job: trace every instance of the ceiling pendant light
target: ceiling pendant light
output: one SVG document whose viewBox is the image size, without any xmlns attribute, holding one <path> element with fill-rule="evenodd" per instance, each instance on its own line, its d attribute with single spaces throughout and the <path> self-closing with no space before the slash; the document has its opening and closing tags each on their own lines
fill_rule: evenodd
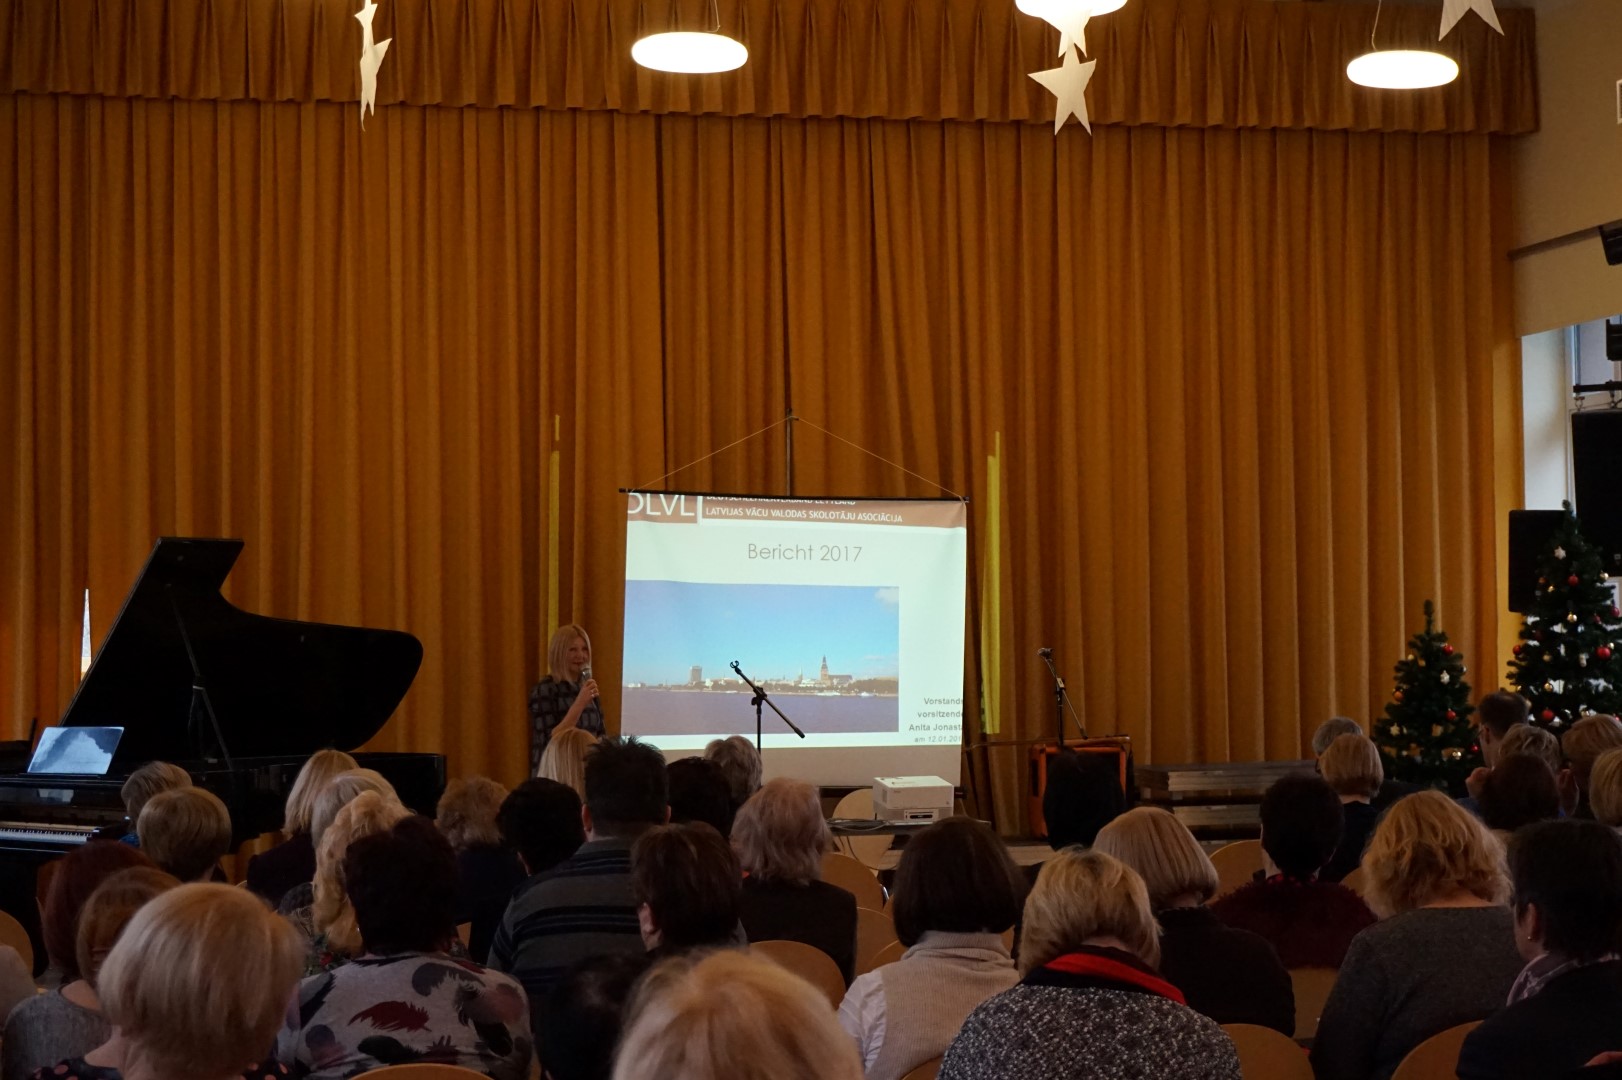
<svg viewBox="0 0 1622 1080">
<path fill-rule="evenodd" d="M 741 42 L 720 32 L 720 20 L 716 0 L 711 0 L 710 7 L 713 24 L 711 31 L 678 31 L 659 33 L 644 37 L 632 44 L 631 55 L 636 63 L 649 69 L 682 74 L 715 73 L 733 70 L 742 66 L 748 60 L 748 50 Z"/>
<path fill-rule="evenodd" d="M 1056 25 L 1061 24 L 1069 17 L 1079 12 L 1092 17 L 1111 13 L 1123 7 L 1128 0 L 1015 0 L 1015 7 L 1022 13 L 1046 20 Z"/>
<path fill-rule="evenodd" d="M 1370 41 L 1371 51 L 1355 58 L 1347 64 L 1347 76 L 1352 82 L 1366 87 L 1384 89 L 1417 89 L 1441 86 L 1454 81 L 1459 73 L 1458 64 L 1450 57 L 1434 51 L 1380 49 L 1374 41 L 1382 5 L 1377 4 Z"/>
</svg>

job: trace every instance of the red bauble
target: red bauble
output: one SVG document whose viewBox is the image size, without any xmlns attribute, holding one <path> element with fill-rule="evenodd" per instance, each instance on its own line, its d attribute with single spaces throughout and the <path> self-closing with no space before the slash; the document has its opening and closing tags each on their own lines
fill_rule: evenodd
<svg viewBox="0 0 1622 1080">
<path fill-rule="evenodd" d="M 1595 655 L 1602 660 L 1607 660 L 1611 658 L 1612 654 L 1612 649 L 1608 646 L 1600 646 L 1595 651 Z"/>
<path fill-rule="evenodd" d="M 1545 708 L 1540 715 L 1542 720 L 1546 722 L 1552 721 L 1555 717 L 1553 710 Z"/>
<path fill-rule="evenodd" d="M 1615 619 L 1622 618 L 1622 609 L 1615 606 L 1613 606 L 1610 613 L 1613 620 Z"/>
<path fill-rule="evenodd" d="M 1403 702 L 1403 694 L 1401 690 L 1396 690 L 1393 695 L 1393 700 L 1398 703 Z"/>
<path fill-rule="evenodd" d="M 1518 657 L 1524 652 L 1524 645 L 1518 642 L 1512 649 L 1513 654 Z"/>
<path fill-rule="evenodd" d="M 1574 574 L 1568 577 L 1567 582 L 1568 586 L 1575 587 L 1580 584 L 1580 578 Z"/>
<path fill-rule="evenodd" d="M 1455 710 L 1448 709 L 1446 713 L 1446 718 L 1451 721 L 1457 718 Z"/>
<path fill-rule="evenodd" d="M 1454 647 L 1450 644 L 1444 644 L 1442 647 L 1442 652 L 1446 655 L 1451 656 L 1455 652 Z"/>
</svg>

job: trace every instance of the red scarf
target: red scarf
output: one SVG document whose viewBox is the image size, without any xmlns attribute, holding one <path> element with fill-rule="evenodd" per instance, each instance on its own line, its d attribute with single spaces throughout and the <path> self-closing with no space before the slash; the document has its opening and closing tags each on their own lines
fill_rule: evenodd
<svg viewBox="0 0 1622 1080">
<path fill-rule="evenodd" d="M 1122 961 L 1090 952 L 1079 952 L 1064 955 L 1044 965 L 1046 969 L 1068 975 L 1094 978 L 1124 983 L 1186 1005 L 1186 1000 L 1180 990 L 1151 972 Z"/>
</svg>

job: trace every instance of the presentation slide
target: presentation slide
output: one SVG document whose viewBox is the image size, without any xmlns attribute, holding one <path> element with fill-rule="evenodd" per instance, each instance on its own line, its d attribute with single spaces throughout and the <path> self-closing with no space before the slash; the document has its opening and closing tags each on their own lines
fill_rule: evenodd
<svg viewBox="0 0 1622 1080">
<path fill-rule="evenodd" d="M 621 730 L 652 742 L 672 758 L 701 752 L 710 740 L 740 733 L 754 739 L 755 713 L 750 689 L 732 668 L 734 661 L 807 736 L 801 740 L 767 707 L 762 721 L 765 776 L 794 776 L 823 786 L 867 786 L 879 775 L 933 775 L 958 783 L 963 715 L 967 534 L 967 505 L 955 500 L 805 499 L 631 492 L 628 496 Z"/>
</svg>

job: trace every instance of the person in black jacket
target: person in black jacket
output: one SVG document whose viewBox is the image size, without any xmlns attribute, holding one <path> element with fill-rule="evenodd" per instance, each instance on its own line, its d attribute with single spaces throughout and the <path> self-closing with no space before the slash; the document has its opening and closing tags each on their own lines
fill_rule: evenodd
<svg viewBox="0 0 1622 1080">
<path fill-rule="evenodd" d="M 1295 1029 L 1295 1006 L 1292 980 L 1271 944 L 1259 935 L 1227 926 L 1205 905 L 1218 888 L 1218 876 L 1210 861 L 1186 827 L 1165 809 L 1139 806 L 1116 818 L 1098 832 L 1093 848 L 1115 858 L 1137 872 L 1147 886 L 1150 903 L 1160 927 L 1160 974 L 1182 992 L 1188 1006 L 1221 1024 L 1245 1023 L 1269 1027 L 1292 1037 Z"/>
<path fill-rule="evenodd" d="M 1493 1080 L 1560 1075 L 1581 1067 L 1601 1053 L 1622 1048 L 1622 958 L 1617 955 L 1622 929 L 1622 837 L 1597 822 L 1568 820 L 1543 822 L 1524 827 L 1512 840 L 1510 854 L 1517 947 L 1528 963 L 1511 988 L 1508 1007 L 1488 1019 L 1466 1038 L 1456 1071 L 1461 1080 Z"/>
</svg>

